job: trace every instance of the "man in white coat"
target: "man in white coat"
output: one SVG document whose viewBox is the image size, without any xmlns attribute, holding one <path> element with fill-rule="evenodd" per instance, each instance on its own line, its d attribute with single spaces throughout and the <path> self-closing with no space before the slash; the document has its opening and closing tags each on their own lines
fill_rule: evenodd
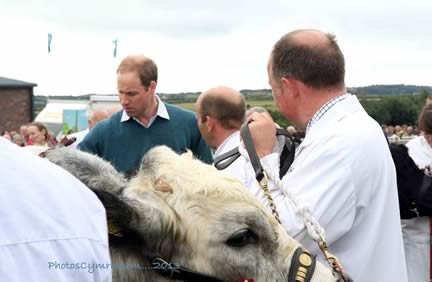
<svg viewBox="0 0 432 282">
<path fill-rule="evenodd" d="M 107 282 L 111 281 L 111 269 L 108 245 L 108 235 L 105 209 L 95 194 L 77 179 L 69 173 L 48 161 L 23 150 L 0 136 L 0 205 L 0 281 L 40 281 L 55 282 L 60 281 Z"/>
<path fill-rule="evenodd" d="M 282 114 L 293 123 L 295 127 L 306 132 L 305 138 L 296 151 L 295 159 L 287 174 L 282 178 L 282 182 L 301 204 L 307 207 L 325 230 L 329 249 L 339 258 L 346 270 L 356 282 L 371 281 L 406 282 L 407 278 L 399 212 L 395 169 L 389 149 L 380 126 L 367 114 L 355 96 L 347 94 L 344 82 L 345 68 L 343 55 L 332 35 L 313 30 L 298 30 L 285 35 L 274 45 L 268 64 L 269 83 L 272 89 L 275 102 Z M 273 151 L 276 129 L 272 120 L 260 113 L 254 113 L 249 117 L 251 134 L 264 169 L 268 171 L 279 171 L 279 155 Z M 317 246 L 308 236 L 302 222 L 298 219 L 294 209 L 284 192 L 270 182 L 271 193 L 283 225 L 289 234 L 300 241 L 312 252 L 319 253 Z M 262 197 L 264 205 L 266 200 Z"/>
<path fill-rule="evenodd" d="M 197 121 L 200 132 L 208 146 L 214 151 L 214 159 L 217 160 L 224 154 L 240 146 L 241 141 L 240 132 L 240 128 L 247 116 L 254 112 L 259 112 L 267 114 L 269 118 L 271 118 L 267 111 L 263 108 L 259 107 L 254 107 L 246 111 L 246 103 L 242 94 L 234 89 L 226 86 L 219 86 L 210 89 L 202 93 L 198 98 L 195 105 L 195 109 L 197 116 Z M 242 156 L 240 156 L 223 170 L 242 181 L 256 197 L 261 197 L 264 202 L 265 196 L 260 194 L 261 190 L 256 181 L 252 165 Z M 285 139 L 282 135 L 278 140 L 275 150 L 279 154 L 282 152 Z M 220 164 L 224 164 L 225 160 L 222 160 Z"/>
<path fill-rule="evenodd" d="M 245 119 L 246 106 L 244 97 L 237 91 L 229 87 L 219 86 L 210 89 L 202 93 L 198 98 L 195 105 L 198 127 L 200 132 L 208 146 L 214 150 L 214 158 L 238 146 L 240 142 L 240 128 Z"/>
</svg>

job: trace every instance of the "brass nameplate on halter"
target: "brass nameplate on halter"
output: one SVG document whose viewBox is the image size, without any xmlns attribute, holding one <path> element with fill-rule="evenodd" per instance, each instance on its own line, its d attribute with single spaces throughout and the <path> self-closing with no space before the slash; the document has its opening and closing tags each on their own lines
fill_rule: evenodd
<svg viewBox="0 0 432 282">
<path fill-rule="evenodd" d="M 306 253 L 302 253 L 299 258 L 299 261 L 302 265 L 307 267 L 311 265 L 312 263 L 312 259 L 310 255 Z"/>
<path fill-rule="evenodd" d="M 116 226 L 109 222 L 108 225 L 108 233 L 111 235 L 118 237 L 123 237 L 123 233 L 120 228 Z"/>
<path fill-rule="evenodd" d="M 291 265 L 293 268 L 294 272 L 290 273 L 288 281 L 305 282 L 310 282 L 312 278 L 313 274 L 315 270 L 315 258 L 307 251 L 300 248 L 294 253 L 293 257 L 294 261 Z"/>
</svg>

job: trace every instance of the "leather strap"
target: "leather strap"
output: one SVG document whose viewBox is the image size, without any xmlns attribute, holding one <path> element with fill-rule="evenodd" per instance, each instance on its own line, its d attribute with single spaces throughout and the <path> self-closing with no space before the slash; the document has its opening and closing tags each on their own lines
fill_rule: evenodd
<svg viewBox="0 0 432 282">
<path fill-rule="evenodd" d="M 285 143 L 282 152 L 280 156 L 280 169 L 279 174 L 280 180 L 286 174 L 291 165 L 294 160 L 295 152 L 295 142 L 290 136 L 287 130 L 282 128 L 277 128 L 276 131 L 277 136 L 281 135 L 285 136 Z M 220 155 L 214 159 L 214 165 L 218 170 L 222 170 L 226 168 L 232 164 L 240 155 L 238 147 L 233 149 Z M 243 143 L 245 140 L 243 136 Z M 248 128 L 244 130 L 248 130 Z"/>
<path fill-rule="evenodd" d="M 279 178 L 282 179 L 282 178 L 287 172 L 294 160 L 295 154 L 295 143 L 293 139 L 291 138 L 286 129 L 278 128 L 277 129 L 276 135 L 283 135 L 285 136 L 285 140 L 283 149 L 280 158 L 280 163 Z"/>
<path fill-rule="evenodd" d="M 249 128 L 248 123 L 243 123 L 240 129 L 240 133 L 243 140 L 243 142 L 248 153 L 250 161 L 255 173 L 255 177 L 259 183 L 264 177 L 264 171 L 262 167 L 261 163 L 257 154 L 255 148 Z"/>
<path fill-rule="evenodd" d="M 170 279 L 174 280 L 191 281 L 199 281 L 218 282 L 222 282 L 224 281 L 212 276 L 194 271 L 182 266 L 178 266 L 176 267 L 167 267 L 153 268 L 155 272 L 164 277 Z M 168 263 L 164 260 L 158 257 L 157 257 L 152 260 L 152 266 L 155 262 L 160 265 L 165 265 L 170 266 L 173 264 Z"/>
<path fill-rule="evenodd" d="M 214 159 L 214 165 L 218 170 L 222 170 L 226 168 L 234 162 L 240 155 L 238 148 L 238 147 L 235 148 L 225 153 L 220 155 Z"/>
</svg>

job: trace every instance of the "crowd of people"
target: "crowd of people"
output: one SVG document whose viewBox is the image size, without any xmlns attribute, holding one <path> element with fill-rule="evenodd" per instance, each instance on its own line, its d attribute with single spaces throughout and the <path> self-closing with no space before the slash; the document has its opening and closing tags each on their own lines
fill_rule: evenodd
<svg viewBox="0 0 432 282">
<path fill-rule="evenodd" d="M 201 93 L 196 102 L 196 113 L 163 102 L 156 93 L 158 74 L 156 62 L 143 55 L 131 55 L 122 60 L 117 70 L 117 86 L 122 110 L 101 119 L 85 133 L 76 148 L 110 161 L 117 170 L 128 175 L 134 174 L 147 151 L 157 145 L 166 145 L 179 153 L 189 150 L 199 159 L 211 165 L 214 159 L 234 148 L 241 146 L 240 126 L 248 121 L 250 133 L 263 169 L 269 174 L 268 182 L 269 194 L 264 191 L 257 179 L 257 174 L 247 157 L 240 157 L 224 169 L 243 182 L 246 188 L 266 206 L 272 201 L 272 210 L 287 232 L 314 253 L 319 253 L 319 248 L 309 236 L 311 232 L 299 218 L 309 212 L 326 232 L 326 241 L 329 248 L 339 259 L 354 281 L 420 281 L 409 272 L 411 261 L 406 261 L 398 203 L 396 172 L 387 141 L 394 142 L 420 134 L 411 126 L 381 126 L 367 114 L 355 96 L 348 93 L 345 86 L 345 59 L 333 35 L 314 30 L 296 30 L 285 35 L 274 45 L 267 63 L 268 78 L 275 102 L 282 115 L 293 124 L 287 129 L 297 142 L 295 157 L 286 174 L 279 176 L 280 162 L 284 147 L 283 139 L 276 136 L 277 125 L 264 109 L 246 110 L 244 97 L 233 88 L 226 86 L 213 87 Z M 2 135 L 19 146 L 33 147 L 32 152 L 37 153 L 56 144 L 44 125 L 36 122 L 21 127 L 20 132 L 7 132 Z M 430 132 L 424 132 L 422 137 L 429 143 Z M 297 201 L 304 205 L 301 209 L 291 203 Z"/>
<path fill-rule="evenodd" d="M 416 127 L 414 126 L 404 124 L 402 125 L 382 125 L 382 128 L 387 138 L 390 143 L 400 143 L 405 144 L 410 140 L 418 136 L 423 134 L 423 132 Z"/>
<path fill-rule="evenodd" d="M 50 134 L 47 127 L 43 123 L 34 121 L 30 123 L 26 124 L 20 126 L 19 132 L 12 130 L 4 130 L 1 135 L 4 138 L 10 141 L 20 147 L 27 147 L 28 149 L 37 151 L 35 148 L 41 149 L 45 148 L 54 147 L 58 143 L 55 137 Z M 28 147 L 32 145 L 34 147 Z"/>
</svg>

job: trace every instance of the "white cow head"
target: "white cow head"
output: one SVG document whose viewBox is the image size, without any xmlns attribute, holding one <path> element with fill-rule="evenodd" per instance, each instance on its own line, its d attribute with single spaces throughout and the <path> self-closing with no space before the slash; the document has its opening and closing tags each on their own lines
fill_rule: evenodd
<svg viewBox="0 0 432 282">
<path fill-rule="evenodd" d="M 113 264 L 136 265 L 145 266 L 149 269 L 113 269 L 113 281 L 151 281 L 166 280 L 163 276 L 151 268 L 172 268 L 176 270 L 179 266 L 225 281 L 238 281 L 250 278 L 256 281 L 288 281 L 291 259 L 299 244 L 287 235 L 284 230 L 267 209 L 260 204 L 239 181 L 220 171 L 193 158 L 191 153 L 186 153 L 180 156 L 164 146 L 154 148 L 146 155 L 136 176 L 128 181 L 107 162 L 95 156 L 68 148 L 57 149 L 47 153 L 47 158 L 61 166 L 76 176 L 96 193 L 106 208 L 108 221 L 119 230 L 117 236 L 110 234 L 110 251 Z M 330 271 L 317 262 L 312 281 L 335 281 Z M 161 258 L 171 264 L 164 264 L 154 258 Z M 206 279 L 201 277 L 202 282 L 211 278 Z"/>
</svg>

